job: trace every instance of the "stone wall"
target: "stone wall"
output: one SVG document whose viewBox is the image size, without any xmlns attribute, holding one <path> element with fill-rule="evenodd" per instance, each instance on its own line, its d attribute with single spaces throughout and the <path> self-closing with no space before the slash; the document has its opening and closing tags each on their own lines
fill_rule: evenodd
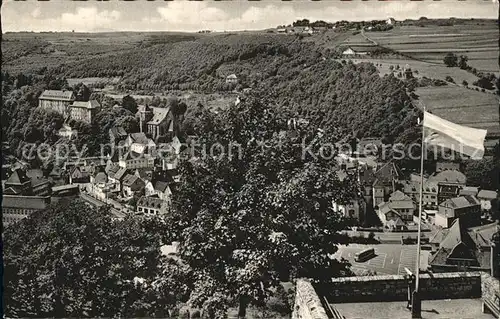
<svg viewBox="0 0 500 319">
<path fill-rule="evenodd" d="M 481 274 L 481 288 L 482 298 L 490 300 L 491 302 L 495 302 L 495 295 L 500 295 L 500 283 L 499 279 L 493 277 L 486 273 Z M 496 301 L 497 305 L 497 306 L 500 310 L 500 300 Z"/>
<path fill-rule="evenodd" d="M 403 301 L 407 300 L 408 296 L 408 281 L 405 276 L 399 275 L 387 275 L 383 276 L 368 276 L 337 278 L 333 279 L 331 283 L 314 285 L 319 295 L 327 297 L 330 303 L 352 302 Z M 470 298 L 481 298 L 481 273 L 477 272 L 458 272 L 454 273 L 424 274 L 420 275 L 420 290 L 424 299 L 447 299 Z"/>
<path fill-rule="evenodd" d="M 304 279 L 298 279 L 296 285 L 296 294 L 294 307 L 292 315 L 292 319 L 328 319 L 326 312 L 314 288 L 310 282 Z"/>
</svg>

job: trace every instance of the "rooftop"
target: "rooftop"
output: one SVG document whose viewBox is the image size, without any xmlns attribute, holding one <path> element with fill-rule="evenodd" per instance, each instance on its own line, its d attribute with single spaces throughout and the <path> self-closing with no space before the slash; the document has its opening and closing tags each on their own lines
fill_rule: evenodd
<svg viewBox="0 0 500 319">
<path fill-rule="evenodd" d="M 442 206 L 451 207 L 456 209 L 468 207 L 478 205 L 480 205 L 480 203 L 475 197 L 468 195 L 459 197 L 453 198 L 451 198 L 447 200 L 443 203 L 441 204 Z"/>
<path fill-rule="evenodd" d="M 91 100 L 89 101 L 74 101 L 71 107 L 82 108 L 92 109 L 99 108 L 100 106 L 100 104 L 95 100 Z"/>
<path fill-rule="evenodd" d="M 438 173 L 430 177 L 429 178 L 430 181 L 438 182 L 450 183 L 465 184 L 466 182 L 466 176 L 462 173 L 456 170 L 445 170 L 443 171 Z"/>
<path fill-rule="evenodd" d="M 478 198 L 485 199 L 496 199 L 497 197 L 498 196 L 496 191 L 488 190 L 481 190 L 477 195 Z"/>
<path fill-rule="evenodd" d="M 68 101 L 72 101 L 74 98 L 73 92 L 72 91 L 56 90 L 46 90 L 40 95 L 39 99 L 56 100 Z"/>
</svg>

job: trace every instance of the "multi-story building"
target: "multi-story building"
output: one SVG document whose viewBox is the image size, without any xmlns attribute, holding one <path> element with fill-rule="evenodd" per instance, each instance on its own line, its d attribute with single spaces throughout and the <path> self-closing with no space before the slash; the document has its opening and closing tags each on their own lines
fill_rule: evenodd
<svg viewBox="0 0 500 319">
<path fill-rule="evenodd" d="M 440 204 L 438 211 L 435 216 L 435 224 L 444 228 L 450 227 L 455 219 L 460 218 L 461 222 L 467 227 L 476 226 L 481 221 L 481 204 L 478 199 L 472 196 L 460 196 L 462 197 L 451 198 Z"/>
<path fill-rule="evenodd" d="M 55 111 L 66 116 L 68 107 L 75 101 L 75 96 L 72 91 L 58 90 L 46 90 L 39 96 L 39 107 L 46 109 L 54 110 Z"/>
<path fill-rule="evenodd" d="M 168 205 L 166 202 L 155 196 L 151 197 L 143 196 L 138 200 L 137 205 L 137 213 L 142 214 L 146 216 L 156 216 L 165 214 L 168 210 Z"/>
<path fill-rule="evenodd" d="M 465 187 L 466 183 L 466 178 L 464 174 L 456 170 L 445 170 L 429 177 L 429 181 L 437 183 L 438 187 L 438 204 L 442 203 L 448 199 L 453 198 L 458 196 L 461 188 Z"/>
<path fill-rule="evenodd" d="M 387 202 L 380 203 L 377 213 L 381 221 L 385 226 L 389 226 L 391 224 L 394 226 L 401 226 L 413 221 L 413 217 L 415 209 L 415 204 L 411 198 L 400 191 L 395 191 L 397 192 L 392 193 Z"/>
<path fill-rule="evenodd" d="M 96 114 L 100 108 L 100 104 L 95 100 L 91 100 L 86 102 L 80 101 L 76 101 L 71 104 L 68 108 L 69 112 L 69 117 L 70 119 L 87 123 L 92 123 L 93 119 L 94 119 Z"/>
<path fill-rule="evenodd" d="M 154 167 L 155 158 L 148 154 L 142 154 L 131 151 L 128 151 L 119 161 L 119 166 L 129 170 L 133 170 L 139 168 L 149 168 L 153 169 Z"/>
<path fill-rule="evenodd" d="M 49 196 L 29 196 L 7 195 L 3 195 L 2 200 L 2 219 L 4 226 L 8 226 L 8 225 L 24 218 L 37 211 L 45 209 L 49 206 L 51 200 Z"/>
</svg>

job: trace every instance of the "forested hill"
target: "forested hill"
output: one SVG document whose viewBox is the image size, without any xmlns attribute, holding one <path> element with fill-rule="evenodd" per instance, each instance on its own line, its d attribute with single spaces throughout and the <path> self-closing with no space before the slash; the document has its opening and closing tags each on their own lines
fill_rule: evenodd
<svg viewBox="0 0 500 319">
<path fill-rule="evenodd" d="M 157 36 L 134 42 L 127 42 L 127 47 L 105 47 L 103 38 L 96 37 L 65 45 L 61 39 L 49 45 L 68 55 L 60 55 L 57 66 L 52 59 L 47 67 L 32 71 L 38 76 L 53 78 L 121 77 L 115 88 L 122 91 L 162 92 L 173 90 L 192 90 L 208 94 L 216 92 L 233 90 L 234 86 L 226 84 L 225 76 L 235 73 L 239 79 L 238 91 L 248 86 L 270 97 L 290 114 L 308 118 L 327 131 L 339 133 L 339 137 L 354 133 L 360 136 L 373 136 L 384 137 L 389 141 L 415 123 L 415 115 L 403 82 L 392 76 L 380 77 L 375 67 L 368 63 L 357 65 L 339 60 L 335 52 L 320 45 L 312 38 L 305 38 L 301 36 L 260 33 L 226 33 L 202 36 L 180 37 L 173 41 Z M 34 54 L 28 52 L 17 60 L 11 58 L 7 64 L 7 71 L 15 64 L 24 61 Z M 20 45 L 25 38 L 8 41 L 1 51 L 9 51 L 12 57 L 12 44 Z M 85 55 L 85 50 L 94 46 L 97 53 Z M 50 51 L 45 40 L 41 54 Z M 77 61 L 73 59 L 80 48 Z M 108 38 L 116 43 L 120 40 Z"/>
</svg>

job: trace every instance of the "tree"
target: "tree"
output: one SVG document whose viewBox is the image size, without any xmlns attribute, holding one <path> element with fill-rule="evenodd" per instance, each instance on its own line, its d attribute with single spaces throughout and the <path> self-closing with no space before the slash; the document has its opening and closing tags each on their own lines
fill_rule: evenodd
<svg viewBox="0 0 500 319">
<path fill-rule="evenodd" d="M 461 54 L 460 59 L 458 63 L 458 65 L 461 69 L 465 69 L 464 70 L 468 68 L 467 61 L 468 61 L 468 57 L 464 55 L 462 55 Z"/>
<path fill-rule="evenodd" d="M 481 78 L 473 83 L 475 85 L 481 88 L 490 90 L 494 89 L 494 87 L 489 78 L 485 77 L 481 77 Z"/>
<path fill-rule="evenodd" d="M 108 208 L 89 208 L 85 202 L 73 201 L 69 203 L 64 203 L 32 215 L 5 230 L 4 245 L 5 314 L 10 317 L 143 317 L 162 316 L 164 309 L 174 306 L 182 294 L 183 285 L 179 282 L 171 283 L 185 272 L 181 266 L 175 266 L 170 262 L 160 260 L 160 237 L 158 233 L 158 221 L 151 221 L 128 218 L 122 221 L 113 221 Z M 165 298 L 171 293 L 178 293 L 178 297 Z M 169 269 L 170 276 L 164 276 L 167 272 L 158 269 Z M 144 283 L 138 286 L 137 278 Z"/>
<path fill-rule="evenodd" d="M 446 76 L 445 80 L 448 82 L 453 83 L 455 83 L 454 79 L 450 76 Z"/>
<path fill-rule="evenodd" d="M 239 316 L 244 318 L 248 304 L 261 304 L 271 295 L 281 280 L 305 276 L 320 280 L 350 274 L 348 265 L 332 259 L 328 256 L 336 251 L 336 244 L 345 239 L 337 233 L 343 227 L 342 219 L 332 208 L 332 201 L 345 202 L 355 193 L 351 182 L 341 182 L 336 175 L 333 160 L 301 155 L 301 136 L 312 143 L 312 151 L 317 153 L 321 146 L 321 141 L 314 141 L 316 131 L 310 127 L 298 130 L 299 136 L 278 133 L 286 127 L 286 119 L 266 100 L 261 100 L 253 96 L 239 104 L 230 106 L 229 111 L 206 117 L 212 128 L 199 135 L 201 144 L 208 148 L 217 143 L 227 151 L 221 156 L 200 155 L 197 159 L 183 160 L 180 166 L 181 181 L 174 199 L 174 210 L 165 223 L 172 225 L 174 237 L 180 244 L 180 258 L 193 269 L 195 281 L 190 303 L 204 308 L 214 317 L 222 313 L 233 300 L 239 303 Z M 228 151 L 231 145 L 241 144 L 241 152 L 235 150 L 231 157 Z"/>
<path fill-rule="evenodd" d="M 92 91 L 84 84 L 80 82 L 73 88 L 73 91 L 76 92 L 76 96 L 75 97 L 77 101 L 89 101 Z"/>
<path fill-rule="evenodd" d="M 458 59 L 456 55 L 450 52 L 451 53 L 447 53 L 443 60 L 446 66 L 450 67 L 454 67 L 457 66 Z"/>
<path fill-rule="evenodd" d="M 495 190 L 500 189 L 498 178 L 500 171 L 500 160 L 497 158 L 484 158 L 480 160 L 471 160 L 466 163 L 465 170 L 465 174 L 467 178 L 467 184 L 473 186 L 478 186 L 484 189 Z"/>
<path fill-rule="evenodd" d="M 465 80 L 463 80 L 462 85 L 466 87 L 468 87 L 468 82 Z"/>
<path fill-rule="evenodd" d="M 138 106 L 134 98 L 129 95 L 127 95 L 123 97 L 122 102 L 122 107 L 126 109 L 135 115 L 136 114 L 138 110 Z"/>
</svg>

